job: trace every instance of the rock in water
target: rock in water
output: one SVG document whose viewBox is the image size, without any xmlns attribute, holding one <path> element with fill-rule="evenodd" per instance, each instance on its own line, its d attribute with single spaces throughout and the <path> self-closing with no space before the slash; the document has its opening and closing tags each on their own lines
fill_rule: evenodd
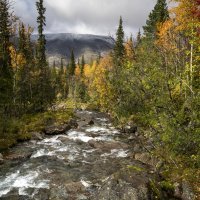
<svg viewBox="0 0 200 200">
<path fill-rule="evenodd" d="M 78 124 L 76 120 L 72 119 L 69 121 L 69 126 L 70 124 L 71 128 L 77 128 L 78 126 Z"/>
<path fill-rule="evenodd" d="M 3 164 L 4 160 L 3 161 L 3 156 L 0 152 L 0 164 Z"/>
<path fill-rule="evenodd" d="M 48 135 L 54 135 L 63 134 L 67 131 L 71 129 L 71 125 L 67 124 L 64 125 L 56 126 L 55 125 L 49 126 L 45 128 L 45 134 Z"/>
<path fill-rule="evenodd" d="M 31 132 L 31 137 L 32 135 L 31 139 L 34 140 L 43 140 L 44 138 L 44 133 L 36 132 Z"/>
<path fill-rule="evenodd" d="M 88 125 L 94 125 L 94 121 L 92 120 L 91 119 L 88 123 Z"/>
</svg>

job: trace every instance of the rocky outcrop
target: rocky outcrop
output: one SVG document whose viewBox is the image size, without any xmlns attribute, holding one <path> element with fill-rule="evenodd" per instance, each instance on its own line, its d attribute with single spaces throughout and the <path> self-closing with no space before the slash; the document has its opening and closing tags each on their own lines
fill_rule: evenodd
<svg viewBox="0 0 200 200">
<path fill-rule="evenodd" d="M 135 159 L 140 161 L 148 165 L 150 165 L 156 170 L 162 165 L 162 161 L 151 155 L 151 154 L 147 152 L 144 152 L 140 153 L 136 153 L 134 157 L 135 157 Z"/>
<path fill-rule="evenodd" d="M 175 190 L 175 196 L 180 199 L 183 200 L 194 200 L 196 199 L 193 191 L 189 183 L 185 182 L 181 182 L 183 183 L 176 183 L 174 184 Z"/>
<path fill-rule="evenodd" d="M 114 174 L 110 177 L 104 182 L 102 187 L 100 187 L 97 193 L 93 198 L 93 200 L 95 199 L 102 200 L 145 200 L 149 199 L 149 175 L 146 174 L 148 173 L 142 170 L 145 170 L 139 167 L 132 166 L 132 169 L 124 169 Z"/>
</svg>

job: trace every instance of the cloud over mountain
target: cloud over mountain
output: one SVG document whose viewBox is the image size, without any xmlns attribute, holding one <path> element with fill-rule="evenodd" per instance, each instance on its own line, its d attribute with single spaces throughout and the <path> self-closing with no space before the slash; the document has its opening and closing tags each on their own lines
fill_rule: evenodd
<svg viewBox="0 0 200 200">
<path fill-rule="evenodd" d="M 130 35 L 130 33 L 136 34 L 139 28 L 143 26 L 149 13 L 153 8 L 155 4 L 156 0 L 80 0 L 76 1 L 72 0 L 44 0 L 45 7 L 47 8 L 46 16 L 47 22 L 46 32 L 51 33 L 58 33 L 62 32 L 96 34 L 110 35 L 114 35 L 118 24 L 119 16 L 122 15 L 124 22 L 124 28 L 127 35 Z M 35 4 L 35 0 L 17 0 L 13 5 L 14 10 L 17 16 L 21 17 L 22 20 L 27 24 L 29 24 L 35 28 L 37 28 L 36 20 L 37 16 L 37 12 Z"/>
</svg>

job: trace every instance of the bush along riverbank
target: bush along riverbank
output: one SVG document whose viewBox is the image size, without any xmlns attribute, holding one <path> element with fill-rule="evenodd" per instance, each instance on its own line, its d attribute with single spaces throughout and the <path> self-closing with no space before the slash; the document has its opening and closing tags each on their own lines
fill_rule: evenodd
<svg viewBox="0 0 200 200">
<path fill-rule="evenodd" d="M 14 118 L 10 119 L 6 122 L 7 126 L 0 126 L 4 128 L 0 132 L 1 132 L 0 137 L 0 152 L 4 151 L 9 148 L 15 145 L 19 142 L 21 142 L 33 139 L 39 140 L 43 139 L 46 135 L 50 135 L 61 134 L 70 129 L 76 125 L 74 118 L 74 113 L 75 105 L 71 101 L 67 101 L 61 103 L 55 104 L 52 108 L 47 111 L 41 113 L 33 114 L 28 115 L 28 114 L 24 115 L 18 119 Z M 4 123 L 1 120 L 0 123 Z"/>
</svg>

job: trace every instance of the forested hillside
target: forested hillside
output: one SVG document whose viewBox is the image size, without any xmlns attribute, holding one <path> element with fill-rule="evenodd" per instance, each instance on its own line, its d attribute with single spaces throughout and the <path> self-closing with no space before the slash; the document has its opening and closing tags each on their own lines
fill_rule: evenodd
<svg viewBox="0 0 200 200">
<path fill-rule="evenodd" d="M 200 72 L 200 0 L 173 0 L 176 6 L 169 9 L 165 0 L 158 0 L 154 8 L 149 15 L 145 26 L 141 28 L 136 38 L 125 39 L 123 27 L 123 18 L 120 17 L 114 48 L 106 55 L 86 63 L 84 56 L 76 61 L 73 48 L 71 48 L 70 61 L 66 66 L 61 59 L 59 66 L 55 61 L 53 67 L 49 67 L 46 58 L 45 50 L 46 41 L 44 31 L 46 23 L 45 16 L 45 8 L 42 0 L 36 2 L 38 13 L 38 36 L 36 44 L 31 41 L 32 28 L 20 21 L 12 12 L 10 2 L 6 0 L 0 0 L 0 125 L 0 150 L 5 150 L 20 141 L 31 139 L 30 130 L 34 131 L 33 127 L 38 125 L 38 119 L 49 123 L 48 119 L 54 119 L 59 115 L 58 111 L 53 111 L 49 108 L 61 102 L 73 102 L 77 108 L 83 104 L 89 109 L 97 110 L 108 113 L 111 117 L 115 126 L 125 130 L 127 125 L 134 124 L 140 133 L 146 138 L 151 138 L 151 154 L 162 160 L 162 166 L 158 169 L 171 184 L 185 180 L 190 183 L 198 199 L 200 191 Z M 11 43 L 13 36 L 17 36 L 19 40 L 17 45 Z M 72 116 L 71 110 L 68 110 L 67 117 Z"/>
</svg>

